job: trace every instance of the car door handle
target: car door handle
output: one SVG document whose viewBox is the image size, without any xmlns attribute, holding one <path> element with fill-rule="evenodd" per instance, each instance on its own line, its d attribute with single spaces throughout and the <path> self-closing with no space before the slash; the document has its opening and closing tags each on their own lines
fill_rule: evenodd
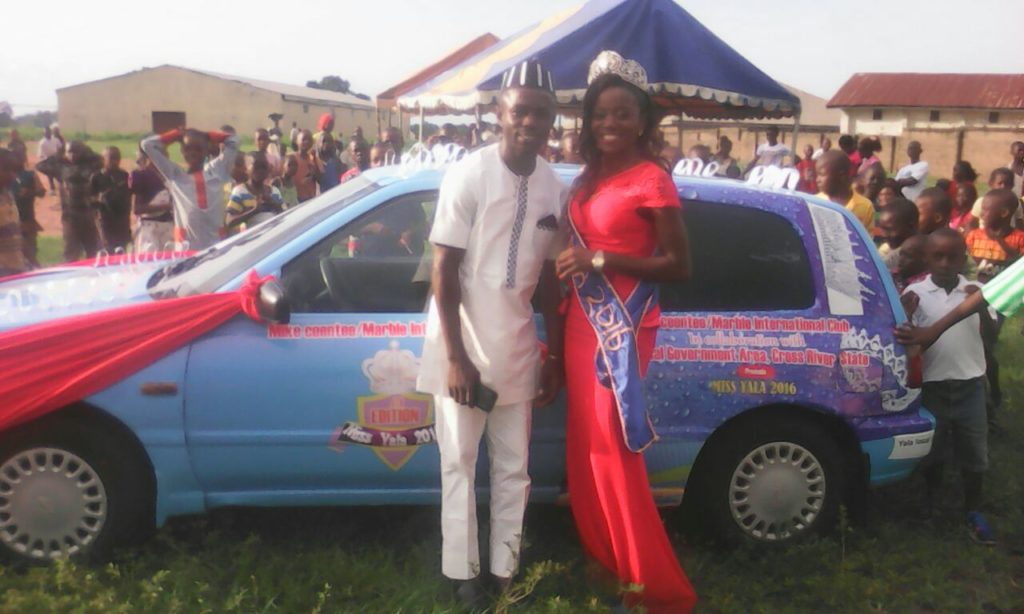
<svg viewBox="0 0 1024 614">
<path fill-rule="evenodd" d="M 145 382 L 140 385 L 140 391 L 143 395 L 154 396 L 175 396 L 178 392 L 178 386 L 176 382 L 165 382 Z"/>
</svg>

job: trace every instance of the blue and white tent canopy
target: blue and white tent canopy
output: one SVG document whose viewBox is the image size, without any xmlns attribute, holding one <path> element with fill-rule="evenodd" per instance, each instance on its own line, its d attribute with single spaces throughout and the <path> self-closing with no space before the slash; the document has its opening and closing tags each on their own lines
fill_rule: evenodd
<svg viewBox="0 0 1024 614">
<path fill-rule="evenodd" d="M 398 99 L 404 110 L 423 109 L 439 113 L 472 112 L 479 106 L 496 103 L 502 74 L 512 64 L 536 58 L 553 73 L 559 104 L 567 108 L 578 106 L 586 90 L 589 65 L 602 50 L 614 50 L 629 59 L 638 61 L 647 71 L 650 93 L 658 104 L 669 112 L 683 112 L 694 118 L 775 118 L 799 115 L 800 100 L 726 44 L 672 0 L 593 0 L 560 12 L 531 27 L 483 51 Z"/>
</svg>

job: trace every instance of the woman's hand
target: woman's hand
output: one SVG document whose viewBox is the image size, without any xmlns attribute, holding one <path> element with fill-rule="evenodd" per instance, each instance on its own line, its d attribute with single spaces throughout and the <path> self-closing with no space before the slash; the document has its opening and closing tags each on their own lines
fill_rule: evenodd
<svg viewBox="0 0 1024 614">
<path fill-rule="evenodd" d="M 560 390 L 564 383 L 564 375 L 560 357 L 556 358 L 548 357 L 543 363 L 541 371 L 539 391 L 533 402 L 534 408 L 545 407 L 551 404 L 557 397 Z"/>
<path fill-rule="evenodd" d="M 556 260 L 556 274 L 559 279 L 563 281 L 578 273 L 588 273 L 593 271 L 592 258 L 593 260 L 593 251 L 578 247 L 569 247 L 559 254 Z"/>
</svg>

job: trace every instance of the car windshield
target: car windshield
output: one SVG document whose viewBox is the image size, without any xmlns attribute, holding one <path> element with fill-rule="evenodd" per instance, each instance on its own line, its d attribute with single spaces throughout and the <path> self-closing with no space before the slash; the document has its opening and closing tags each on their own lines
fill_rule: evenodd
<svg viewBox="0 0 1024 614">
<path fill-rule="evenodd" d="M 186 258 L 170 264 L 154 273 L 146 286 L 155 298 L 179 297 L 215 291 L 225 283 L 243 272 L 280 247 L 332 215 L 380 188 L 380 185 L 362 176 L 357 176 L 345 183 L 248 230 Z"/>
</svg>

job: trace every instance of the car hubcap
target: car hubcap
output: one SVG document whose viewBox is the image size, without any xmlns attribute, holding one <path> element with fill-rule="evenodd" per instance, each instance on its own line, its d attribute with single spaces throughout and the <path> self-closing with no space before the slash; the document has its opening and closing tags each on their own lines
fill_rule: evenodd
<svg viewBox="0 0 1024 614">
<path fill-rule="evenodd" d="M 0 540 L 9 548 L 23 555 L 37 559 L 48 559 L 71 555 L 82 550 L 96 539 L 104 524 L 108 511 L 107 497 L 103 484 L 94 469 L 80 457 L 65 450 L 50 448 L 35 448 L 19 453 L 0 466 Z"/>
<path fill-rule="evenodd" d="M 820 463 L 807 449 L 789 442 L 774 442 L 762 445 L 749 453 L 738 465 L 732 476 L 729 491 L 730 508 L 734 519 L 742 530 L 753 538 L 766 541 L 776 541 L 789 538 L 807 530 L 821 512 L 826 492 L 825 474 Z"/>
</svg>

